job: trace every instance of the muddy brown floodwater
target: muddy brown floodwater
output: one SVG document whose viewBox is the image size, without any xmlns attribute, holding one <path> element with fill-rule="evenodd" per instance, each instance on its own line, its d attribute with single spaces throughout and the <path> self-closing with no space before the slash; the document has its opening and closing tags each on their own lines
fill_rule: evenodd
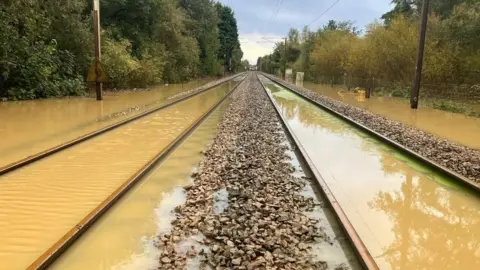
<svg viewBox="0 0 480 270">
<path fill-rule="evenodd" d="M 372 112 L 394 120 L 400 121 L 406 124 L 420 129 L 426 131 L 439 137 L 451 140 L 469 147 L 480 149 L 480 141 L 479 137 L 480 131 L 480 118 L 471 117 L 463 115 L 434 109 L 425 107 L 421 107 L 417 110 L 410 109 L 408 100 L 397 98 L 372 96 L 369 100 L 361 95 L 357 95 L 340 88 L 310 83 L 304 83 L 304 87 L 311 90 L 339 101 L 362 108 L 366 109 Z"/>
<path fill-rule="evenodd" d="M 116 189 L 125 182 L 167 145 L 226 94 L 237 83 L 232 81 L 176 105 L 147 116 L 99 136 L 0 177 L 0 263 L 0 269 L 24 269 L 58 240 Z"/>
<path fill-rule="evenodd" d="M 329 186 L 337 200 L 381 269 L 480 269 L 480 197 L 465 189 L 446 177 L 435 172 L 374 138 L 327 113 L 291 92 L 268 81 L 265 81 L 283 115 L 320 173 Z"/>
<path fill-rule="evenodd" d="M 112 124 L 124 119 L 140 113 L 152 107 L 161 105 L 169 97 L 181 92 L 195 88 L 207 83 L 213 79 L 204 79 L 181 85 L 177 84 L 157 87 L 147 91 L 129 91 L 105 94 L 103 101 L 97 101 L 93 98 L 52 99 L 14 102 L 0 102 L 0 133 L 3 137 L 0 141 L 0 167 L 4 166 L 42 151 Z M 141 106 L 138 110 L 134 110 L 129 113 L 119 114 L 112 118 L 111 116 L 129 108 L 137 107 Z M 145 103 L 149 105 L 144 107 Z"/>
<path fill-rule="evenodd" d="M 201 150 L 205 150 L 217 132 L 217 126 L 229 102 L 221 106 L 203 123 L 171 154 L 138 183 L 135 187 L 110 210 L 71 247 L 67 251 L 50 269 L 62 269 L 76 270 L 93 269 L 97 270 L 120 269 L 124 270 L 133 269 L 156 269 L 158 263 L 159 249 L 154 245 L 156 236 L 169 231 L 173 225 L 169 224 L 175 219 L 173 209 L 185 201 L 185 194 L 183 186 L 191 183 L 190 175 L 202 158 Z"/>
</svg>

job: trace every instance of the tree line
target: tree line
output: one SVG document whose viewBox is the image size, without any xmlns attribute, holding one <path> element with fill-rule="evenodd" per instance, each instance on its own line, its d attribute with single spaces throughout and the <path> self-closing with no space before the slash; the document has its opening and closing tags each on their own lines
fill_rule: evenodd
<svg viewBox="0 0 480 270">
<path fill-rule="evenodd" d="M 199 76 L 211 76 L 222 75 L 225 71 L 234 72 L 241 67 L 243 54 L 240 48 L 237 23 L 232 9 L 212 0 L 101 0 L 102 62 L 108 71 L 112 81 L 108 86 L 114 88 L 144 87 L 160 83 L 172 83 L 183 82 Z M 85 77 L 93 61 L 94 55 L 92 17 L 92 1 L 80 0 L 45 1 L 41 0 L 0 0 L 0 98 L 15 99 L 31 99 L 84 94 L 86 88 Z"/>
<path fill-rule="evenodd" d="M 382 16 L 382 22 L 376 21 L 367 26 L 364 34 L 350 21 L 331 21 L 316 31 L 312 31 L 306 27 L 301 30 L 293 29 L 289 31 L 286 49 L 284 43 L 277 43 L 273 53 L 259 58 L 256 65 L 263 71 L 280 74 L 284 72 L 284 65 L 296 71 L 304 72 L 306 80 L 315 82 L 338 83 L 337 79 L 355 79 L 359 86 L 370 86 L 372 82 L 379 81 L 386 82 L 397 87 L 410 88 L 415 70 L 419 31 L 419 24 L 422 0 L 393 0 L 394 8 Z M 468 87 L 448 88 L 447 91 L 462 91 L 464 97 L 471 95 L 480 96 L 480 19 L 480 2 L 475 0 L 437 0 L 432 2 L 429 17 L 423 75 L 424 86 L 454 85 L 468 85 Z"/>
</svg>

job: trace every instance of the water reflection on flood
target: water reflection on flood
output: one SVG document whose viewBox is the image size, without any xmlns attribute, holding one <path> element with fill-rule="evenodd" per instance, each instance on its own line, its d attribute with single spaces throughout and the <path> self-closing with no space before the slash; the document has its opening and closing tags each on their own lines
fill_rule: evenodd
<svg viewBox="0 0 480 270">
<path fill-rule="evenodd" d="M 268 85 L 275 99 L 286 119 L 324 179 L 327 183 L 381 269 L 480 269 L 480 198 L 442 176 L 419 164 L 366 134 L 355 129 L 298 97 L 292 93 L 272 85 Z"/>
<path fill-rule="evenodd" d="M 24 269 L 58 240 L 121 185 L 131 177 L 183 131 L 224 96 L 235 83 L 231 82 L 166 109 L 152 114 L 46 158 L 0 177 L 0 269 Z M 119 221 L 120 226 L 138 213 L 131 203 L 131 216 Z M 111 236 L 121 240 L 122 234 Z M 110 243 L 113 247 L 119 243 Z"/>
<path fill-rule="evenodd" d="M 54 99 L 12 102 L 0 102 L 0 133 L 3 137 L 0 141 L 0 167 L 14 162 L 91 132 L 142 112 L 155 106 L 159 106 L 169 97 L 181 92 L 186 91 L 205 84 L 212 79 L 205 79 L 182 85 L 171 85 L 154 88 L 148 91 L 107 93 L 102 102 L 91 98 Z M 139 108 L 123 112 L 126 108 Z"/>
<path fill-rule="evenodd" d="M 328 204 L 324 197 L 315 192 L 313 185 L 308 179 L 307 183 L 301 193 L 304 197 L 312 198 L 316 205 L 312 211 L 303 212 L 304 215 L 319 222 L 315 226 L 325 233 L 326 239 L 309 244 L 311 250 L 312 260 L 316 262 L 319 261 L 327 262 L 329 269 L 346 269 L 341 267 L 342 266 L 352 270 L 358 269 L 362 269 L 357 258 L 344 233 L 339 223 L 334 216 L 333 210 L 327 206 Z M 290 163 L 295 169 L 292 175 L 299 178 L 306 178 L 306 175 L 290 144 L 286 141 L 285 145 L 289 148 L 285 153 L 291 158 Z"/>
<path fill-rule="evenodd" d="M 329 86 L 309 83 L 305 83 L 304 87 L 331 98 L 359 107 L 366 109 L 374 113 L 393 119 L 429 132 L 438 136 L 444 138 L 460 143 L 467 146 L 480 149 L 480 141 L 479 137 L 480 131 L 480 118 L 470 117 L 463 115 L 434 109 L 425 107 L 421 107 L 417 110 L 411 110 L 407 99 L 373 96 L 369 99 L 365 99 L 364 96 L 354 94 L 339 88 L 333 88 Z"/>
</svg>

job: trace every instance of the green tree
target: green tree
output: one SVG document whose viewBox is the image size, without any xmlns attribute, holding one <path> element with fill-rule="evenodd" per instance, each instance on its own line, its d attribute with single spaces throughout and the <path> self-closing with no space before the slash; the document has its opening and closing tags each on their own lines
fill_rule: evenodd
<svg viewBox="0 0 480 270">
<path fill-rule="evenodd" d="M 315 43 L 315 38 L 316 38 L 315 34 L 309 30 L 307 26 L 305 26 L 302 31 L 300 38 L 300 43 L 299 47 L 300 49 L 300 53 L 298 58 L 295 62 L 294 67 L 295 71 L 304 72 L 306 77 L 304 78 L 307 80 L 312 80 L 313 78 L 311 75 L 310 70 L 311 62 L 310 64 L 311 58 L 311 51 L 313 50 Z"/>
<path fill-rule="evenodd" d="M 422 8 L 423 0 L 392 0 L 391 3 L 394 4 L 394 8 L 390 11 L 382 15 L 382 18 L 387 26 L 391 24 L 389 23 L 396 17 L 400 15 L 406 17 L 416 16 L 418 17 Z M 476 0 L 430 0 L 430 9 L 431 13 L 435 13 L 443 19 L 449 17 L 453 12 L 455 7 L 463 3 L 474 3 Z"/>
<path fill-rule="evenodd" d="M 215 75 L 216 71 L 218 52 L 220 48 L 220 44 L 218 26 L 219 20 L 217 12 L 213 1 L 209 0 L 181 0 L 180 2 L 181 6 L 186 12 L 189 17 L 187 24 L 189 31 L 197 40 L 200 51 L 200 71 L 202 75 Z"/>
<path fill-rule="evenodd" d="M 83 49 L 69 51 L 68 49 L 80 46 L 84 41 L 83 32 L 75 27 L 85 25 L 82 17 L 75 13 L 75 8 L 81 8 L 82 4 L 78 5 L 73 1 L 66 1 L 65 5 L 56 5 L 37 0 L 20 0 L 18 1 L 5 1 L 0 4 L 0 52 L 2 56 L 0 63 L 1 87 L 0 92 L 1 96 L 13 99 L 28 99 L 81 94 L 84 88 L 82 80 L 78 72 L 83 70 L 86 61 L 82 61 Z M 70 13 L 74 13 L 68 23 L 66 17 Z M 77 37 L 71 37 L 69 33 L 78 33 Z M 71 38 L 70 43 L 65 42 L 67 38 Z M 62 23 L 64 28 L 60 31 Z"/>
<path fill-rule="evenodd" d="M 413 2 L 414 1 L 404 0 L 392 0 L 392 4 L 395 4 L 394 8 L 390 11 L 382 15 L 381 19 L 382 18 L 387 26 L 391 25 L 392 21 L 399 15 L 407 17 L 412 16 L 415 9 Z"/>
<path fill-rule="evenodd" d="M 220 3 L 216 3 L 217 13 L 220 19 L 220 21 L 218 25 L 219 33 L 220 49 L 218 54 L 218 58 L 222 60 L 224 65 L 227 70 L 231 71 L 235 71 L 241 64 L 241 60 L 243 56 L 243 53 L 240 46 L 237 23 L 233 12 L 231 8 L 227 6 L 224 6 Z"/>
<path fill-rule="evenodd" d="M 241 68 L 244 70 L 248 70 L 250 66 L 250 65 L 249 61 L 245 59 L 246 60 L 242 60 L 241 63 Z"/>
</svg>

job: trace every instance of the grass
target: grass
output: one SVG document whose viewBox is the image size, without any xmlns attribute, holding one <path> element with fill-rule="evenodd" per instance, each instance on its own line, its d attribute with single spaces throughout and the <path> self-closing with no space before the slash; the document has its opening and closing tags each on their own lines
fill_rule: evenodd
<svg viewBox="0 0 480 270">
<path fill-rule="evenodd" d="M 474 117 L 480 117 L 480 111 L 477 111 L 472 108 L 465 103 L 455 101 L 447 100 L 433 100 L 426 103 L 435 109 L 451 112 L 456 113 L 458 113 Z"/>
</svg>

